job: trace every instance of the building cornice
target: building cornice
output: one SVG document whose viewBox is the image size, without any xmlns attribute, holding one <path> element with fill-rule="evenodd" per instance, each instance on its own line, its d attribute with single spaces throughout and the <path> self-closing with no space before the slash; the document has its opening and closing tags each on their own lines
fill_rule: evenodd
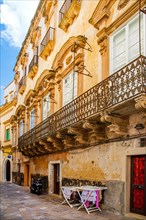
<svg viewBox="0 0 146 220">
<path fill-rule="evenodd" d="M 14 71 L 17 72 L 19 65 L 21 62 L 21 57 L 24 56 L 24 55 L 26 51 L 26 49 L 31 40 L 30 38 L 31 38 L 40 20 L 41 15 L 43 12 L 44 6 L 47 0 L 40 0 L 40 2 L 37 8 L 34 16 L 32 20 L 29 28 L 25 38 L 22 44 L 21 50 L 20 51 L 17 57 L 17 59 L 16 63 L 14 67 Z"/>
<path fill-rule="evenodd" d="M 9 123 L 10 123 L 10 119 L 7 120 L 2 123 L 5 125 Z"/>
<path fill-rule="evenodd" d="M 0 112 L 2 116 L 2 112 L 3 113 L 9 109 L 14 106 L 13 99 L 12 101 L 5 104 L 0 107 Z"/>
</svg>

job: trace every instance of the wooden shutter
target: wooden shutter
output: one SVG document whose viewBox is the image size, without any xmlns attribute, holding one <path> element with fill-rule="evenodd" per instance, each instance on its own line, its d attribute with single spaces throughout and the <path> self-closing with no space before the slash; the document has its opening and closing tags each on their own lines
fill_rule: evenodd
<svg viewBox="0 0 146 220">
<path fill-rule="evenodd" d="M 119 69 L 124 65 L 126 64 L 126 29 L 124 28 L 116 34 L 113 38 L 113 61 L 112 59 L 113 65 L 113 72 L 115 72 Z"/>
<path fill-rule="evenodd" d="M 130 61 L 134 59 L 140 55 L 139 46 L 139 17 L 137 17 L 137 18 L 133 20 L 133 21 L 129 23 L 128 30 L 128 61 Z M 141 48 L 143 52 L 144 47 L 143 44 L 144 40 L 143 37 L 143 17 L 141 17 Z"/>
<path fill-rule="evenodd" d="M 30 129 L 32 129 L 35 125 L 35 111 L 34 108 L 31 112 L 30 119 Z"/>
<path fill-rule="evenodd" d="M 23 135 L 23 121 L 20 121 L 19 128 L 19 136 Z"/>
<path fill-rule="evenodd" d="M 6 139 L 7 141 L 10 140 L 10 128 L 6 128 Z"/>
<path fill-rule="evenodd" d="M 47 118 L 50 114 L 50 93 L 49 93 L 44 97 L 43 102 L 43 120 Z"/>
<path fill-rule="evenodd" d="M 77 97 L 77 73 L 74 73 L 72 72 L 68 74 L 63 80 L 63 105 L 65 105 L 72 101 L 73 99 Z"/>
</svg>

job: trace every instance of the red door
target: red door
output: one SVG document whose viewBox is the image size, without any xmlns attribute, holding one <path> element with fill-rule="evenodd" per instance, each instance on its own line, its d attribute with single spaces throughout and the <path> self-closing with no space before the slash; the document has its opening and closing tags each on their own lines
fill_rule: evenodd
<svg viewBox="0 0 146 220">
<path fill-rule="evenodd" d="M 138 214 L 145 215 L 146 215 L 146 155 L 142 155 L 140 156 L 132 156 L 131 161 L 131 198 L 130 211 Z"/>
</svg>

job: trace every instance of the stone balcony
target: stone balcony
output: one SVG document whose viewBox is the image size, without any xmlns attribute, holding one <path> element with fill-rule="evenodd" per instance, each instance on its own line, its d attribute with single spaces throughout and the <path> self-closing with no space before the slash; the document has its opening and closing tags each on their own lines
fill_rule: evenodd
<svg viewBox="0 0 146 220">
<path fill-rule="evenodd" d="M 37 72 L 38 68 L 38 56 L 36 55 L 34 55 L 29 65 L 29 69 L 28 76 L 30 79 L 33 79 L 35 76 Z"/>
<path fill-rule="evenodd" d="M 59 12 L 59 27 L 65 31 L 66 32 L 68 28 L 73 22 L 75 18 L 79 15 L 81 5 L 81 1 L 79 0 L 66 0 L 61 8 Z"/>
<path fill-rule="evenodd" d="M 44 59 L 45 60 L 47 60 L 47 58 L 53 50 L 55 43 L 55 29 L 51 27 L 50 27 L 47 32 L 41 43 L 40 48 L 40 57 Z"/>
<path fill-rule="evenodd" d="M 32 157 L 40 155 L 71 150 L 69 149 L 83 148 L 102 143 L 106 143 L 110 140 L 122 140 L 122 138 L 129 137 L 128 125 L 129 121 L 128 119 L 130 115 L 135 113 L 139 110 L 146 108 L 146 57 L 141 56 L 136 59 L 118 71 L 96 85 L 50 116 L 32 129 L 20 137 L 19 136 L 18 145 L 19 151 L 21 151 L 23 155 Z"/>
<path fill-rule="evenodd" d="M 18 92 L 21 94 L 23 94 L 26 88 L 26 76 L 23 76 L 19 82 L 18 85 Z"/>
</svg>

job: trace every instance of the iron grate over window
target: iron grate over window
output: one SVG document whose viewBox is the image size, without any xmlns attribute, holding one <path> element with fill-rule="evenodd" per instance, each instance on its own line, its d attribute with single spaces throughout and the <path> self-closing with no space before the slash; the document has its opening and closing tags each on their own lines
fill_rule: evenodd
<svg viewBox="0 0 146 220">
<path fill-rule="evenodd" d="M 146 138 L 141 138 L 140 141 L 140 147 L 146 147 Z"/>
</svg>

